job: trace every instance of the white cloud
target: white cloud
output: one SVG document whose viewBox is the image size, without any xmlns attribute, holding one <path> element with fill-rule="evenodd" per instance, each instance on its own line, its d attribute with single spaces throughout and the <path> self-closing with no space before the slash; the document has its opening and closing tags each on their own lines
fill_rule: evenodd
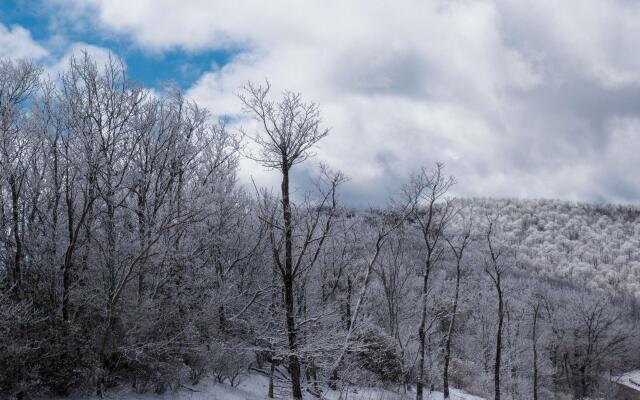
<svg viewBox="0 0 640 400">
<path fill-rule="evenodd" d="M 637 22 L 640 17 L 640 3 L 632 1 L 618 0 L 565 0 L 561 2 L 550 0 L 503 0 L 498 3 L 500 11 L 505 15 L 504 24 L 508 32 L 513 34 L 513 43 L 529 56 L 536 57 L 549 68 L 556 78 L 562 79 L 566 74 L 571 73 L 597 79 L 604 86 L 613 87 L 631 83 L 640 84 L 640 54 L 632 49 L 637 48 L 640 35 L 640 26 Z"/>
<path fill-rule="evenodd" d="M 514 0 L 482 1 L 312 1 L 278 0 L 270 1 L 154 0 L 56 0 L 62 4 L 80 6 L 81 14 L 107 32 L 130 36 L 137 45 L 148 51 L 161 51 L 178 47 L 191 51 L 236 47 L 244 50 L 228 64 L 204 74 L 190 90 L 190 95 L 219 115 L 237 113 L 240 105 L 234 94 L 248 80 L 259 81 L 268 76 L 276 92 L 288 87 L 321 104 L 326 125 L 332 127 L 331 135 L 321 142 L 317 156 L 352 176 L 352 198 L 366 199 L 385 195 L 379 186 L 391 187 L 412 168 L 441 159 L 460 182 L 458 194 L 580 198 L 606 198 L 606 164 L 615 161 L 602 155 L 608 142 L 626 140 L 614 135 L 610 122 L 625 113 L 640 117 L 640 88 L 640 53 L 636 52 L 640 41 L 640 4 L 627 1 L 518 1 Z M 242 163 L 246 173 L 261 171 L 249 163 Z M 621 151 L 634 151 L 620 144 Z M 612 191 L 610 199 L 621 198 Z"/>
<path fill-rule="evenodd" d="M 33 40 L 29 31 L 19 25 L 15 25 L 8 27 L 0 23 L 0 58 L 8 58 L 12 59 L 27 58 L 37 60 L 42 58 L 48 55 L 48 51 Z"/>
<path fill-rule="evenodd" d="M 55 77 L 67 67 L 72 56 L 80 56 L 83 51 L 86 51 L 90 56 L 99 66 L 103 65 L 107 62 L 110 55 L 118 60 L 118 56 L 105 48 L 81 42 L 77 42 L 69 43 L 66 39 L 55 37 L 49 38 L 46 43 L 56 48 L 52 51 L 34 40 L 29 30 L 19 25 L 14 25 L 7 27 L 0 22 L 0 58 L 19 59 L 23 58 L 30 59 L 42 65 L 46 74 Z M 57 53 L 62 50 L 62 55 Z"/>
</svg>

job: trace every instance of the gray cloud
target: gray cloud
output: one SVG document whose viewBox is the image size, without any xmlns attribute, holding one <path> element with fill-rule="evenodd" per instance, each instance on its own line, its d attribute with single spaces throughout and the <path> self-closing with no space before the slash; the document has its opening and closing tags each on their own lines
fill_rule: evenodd
<svg viewBox="0 0 640 400">
<path fill-rule="evenodd" d="M 243 82 L 269 77 L 276 92 L 286 87 L 321 103 L 325 122 L 333 131 L 320 145 L 317 157 L 353 178 L 344 188 L 344 200 L 360 205 L 381 202 L 399 186 L 410 170 L 441 160 L 458 179 L 455 195 L 553 197 L 582 200 L 638 201 L 640 195 L 635 178 L 640 169 L 635 154 L 640 141 L 635 139 L 640 123 L 640 29 L 640 3 L 628 1 L 537 1 L 503 0 L 481 2 L 397 1 L 392 6 L 365 1 L 309 3 L 281 0 L 265 4 L 248 0 L 233 7 L 224 2 L 198 0 L 178 5 L 168 0 L 133 5 L 128 0 L 55 0 L 59 3 L 79 6 L 84 12 L 73 13 L 73 19 L 89 19 L 102 30 L 130 36 L 138 46 L 156 51 L 178 47 L 193 51 L 241 44 L 248 50 L 221 68 L 209 71 L 188 91 L 190 95 L 219 115 L 235 115 L 240 107 L 234 94 Z M 277 178 L 244 161 L 241 174 L 268 184 Z M 313 161 L 296 176 L 301 186 L 313 173 Z"/>
</svg>

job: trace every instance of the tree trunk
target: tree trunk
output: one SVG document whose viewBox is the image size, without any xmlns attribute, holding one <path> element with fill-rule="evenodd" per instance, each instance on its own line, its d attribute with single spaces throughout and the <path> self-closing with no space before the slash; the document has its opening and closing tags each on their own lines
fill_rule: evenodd
<svg viewBox="0 0 640 400">
<path fill-rule="evenodd" d="M 329 385 L 328 383 L 329 388 L 333 390 L 337 390 L 337 385 L 338 377 L 337 368 L 334 368 L 329 379 Z"/>
<path fill-rule="evenodd" d="M 14 272 L 14 293 L 19 300 L 22 296 L 22 242 L 19 229 L 20 224 L 19 211 L 19 200 L 18 185 L 15 177 L 12 173 L 9 178 L 9 183 L 11 191 L 12 208 L 13 230 L 15 245 L 15 253 L 13 270 Z"/>
<path fill-rule="evenodd" d="M 347 296 L 345 304 L 345 323 L 347 331 L 350 328 L 352 315 L 351 317 L 351 306 L 352 288 L 352 284 L 351 277 L 347 277 Z"/>
<path fill-rule="evenodd" d="M 537 330 L 538 308 L 537 304 L 534 309 L 533 322 L 532 333 L 533 355 L 533 400 L 538 400 L 538 374 L 537 351 Z"/>
<path fill-rule="evenodd" d="M 448 372 L 450 360 L 451 348 L 451 342 L 455 327 L 455 320 L 457 311 L 459 295 L 460 275 L 460 266 L 457 262 L 456 280 L 455 287 L 454 300 L 452 308 L 452 313 L 451 320 L 449 325 L 445 347 L 444 363 L 443 382 L 443 394 L 445 399 L 449 399 L 449 379 Z"/>
<path fill-rule="evenodd" d="M 274 398 L 274 378 L 276 365 L 272 355 L 269 377 L 268 392 L 268 397 L 270 398 Z"/>
<path fill-rule="evenodd" d="M 588 393 L 588 385 L 586 375 L 586 365 L 582 365 L 580 368 L 580 375 L 581 383 L 580 381 L 581 387 L 581 396 L 582 398 L 586 398 Z"/>
<path fill-rule="evenodd" d="M 67 210 L 67 221 L 68 237 L 69 243 L 65 255 L 62 268 L 63 270 L 63 282 L 62 307 L 63 321 L 69 321 L 69 306 L 72 256 L 73 254 L 75 240 L 74 235 L 74 205 L 71 194 L 71 189 L 68 176 L 69 172 L 67 171 L 65 194 L 65 198 Z"/>
<path fill-rule="evenodd" d="M 313 386 L 315 391 L 318 392 L 319 392 L 318 382 L 317 371 L 318 367 L 314 365 L 316 364 L 312 364 L 311 372 L 313 381 Z"/>
<path fill-rule="evenodd" d="M 53 161 L 53 168 L 52 172 L 53 178 L 54 202 L 51 213 L 52 217 L 52 221 L 50 243 L 50 255 L 52 266 L 57 262 L 57 237 L 58 217 L 58 213 L 61 194 L 60 190 L 59 171 L 58 153 L 57 146 L 59 136 L 57 133 L 52 145 Z M 50 297 L 51 305 L 55 311 L 57 308 L 56 283 L 55 276 L 57 273 L 55 266 L 51 270 L 51 282 Z"/>
<path fill-rule="evenodd" d="M 494 369 L 494 374 L 495 400 L 500 400 L 501 391 L 500 386 L 500 375 L 501 361 L 502 339 L 502 329 L 504 316 L 503 303 L 502 290 L 500 285 L 499 277 L 496 286 L 498 294 L 498 325 L 496 337 L 496 351 Z"/>
<path fill-rule="evenodd" d="M 219 326 L 220 332 L 225 333 L 227 333 L 227 324 L 226 320 L 224 304 L 220 304 L 218 308 L 218 312 Z"/>
<path fill-rule="evenodd" d="M 137 207 L 138 227 L 138 231 L 141 251 L 147 247 L 146 239 L 147 237 L 146 210 L 146 195 L 144 186 L 141 182 L 138 189 Z M 146 264 L 146 260 L 141 262 L 138 275 L 138 304 L 141 303 L 144 295 L 145 285 Z"/>
<path fill-rule="evenodd" d="M 63 266 L 63 290 L 62 309 L 63 321 L 69 321 L 69 308 L 70 286 L 70 279 L 71 281 L 70 272 L 71 268 L 70 261 L 65 255 L 65 262 Z"/>
<path fill-rule="evenodd" d="M 416 389 L 416 400 L 423 400 L 424 373 L 425 353 L 426 323 L 428 282 L 430 270 L 430 260 L 427 258 L 423 281 L 422 306 L 422 313 L 421 320 L 418 332 L 419 341 L 418 378 Z"/>
<path fill-rule="evenodd" d="M 297 348 L 297 336 L 294 311 L 294 277 L 293 266 L 292 243 L 292 217 L 290 205 L 289 190 L 289 170 L 288 161 L 284 160 L 283 165 L 282 196 L 285 239 L 285 264 L 283 280 L 286 320 L 288 343 L 290 353 L 289 358 L 289 367 L 291 376 L 292 394 L 294 400 L 302 400 L 302 395 L 300 379 L 300 365 L 298 357 L 296 354 Z"/>
<path fill-rule="evenodd" d="M 110 366 L 108 362 L 107 346 L 112 338 L 114 331 L 116 306 L 117 298 L 116 292 L 117 290 L 116 258 L 116 240 L 115 217 L 115 208 L 113 200 L 113 191 L 110 186 L 105 198 L 106 208 L 106 218 L 105 222 L 106 242 L 105 267 L 109 274 L 109 284 L 107 294 L 108 295 L 105 319 L 106 324 L 100 354 L 105 371 L 110 372 Z"/>
</svg>

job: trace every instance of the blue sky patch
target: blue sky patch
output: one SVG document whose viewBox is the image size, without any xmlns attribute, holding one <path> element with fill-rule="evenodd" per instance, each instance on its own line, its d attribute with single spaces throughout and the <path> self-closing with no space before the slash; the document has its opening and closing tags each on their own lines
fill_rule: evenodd
<svg viewBox="0 0 640 400">
<path fill-rule="evenodd" d="M 18 25 L 30 31 L 32 38 L 56 57 L 61 56 L 71 43 L 80 42 L 104 48 L 112 51 L 126 62 L 131 77 L 149 87 L 156 88 L 167 82 L 172 82 L 184 89 L 191 87 L 204 73 L 223 66 L 241 51 L 237 49 L 190 51 L 175 49 L 159 52 L 148 52 L 134 45 L 132 41 L 123 35 L 108 34 L 95 27 L 91 27 L 64 23 L 56 19 L 55 6 L 44 3 L 39 0 L 3 0 L 0 9 L 0 22 L 6 26 Z"/>
</svg>

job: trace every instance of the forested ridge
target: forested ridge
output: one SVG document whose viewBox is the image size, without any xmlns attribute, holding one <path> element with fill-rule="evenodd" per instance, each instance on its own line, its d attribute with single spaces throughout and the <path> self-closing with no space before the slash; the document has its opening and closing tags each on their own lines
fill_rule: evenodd
<svg viewBox="0 0 640 400">
<path fill-rule="evenodd" d="M 510 240 L 517 249 L 519 263 L 524 270 L 537 271 L 554 278 L 564 279 L 589 288 L 618 293 L 622 292 L 637 297 L 640 293 L 640 256 L 639 251 L 640 207 L 633 205 L 611 204 L 598 204 L 542 199 L 535 200 L 515 199 L 487 199 L 501 210 L 504 215 L 504 225 L 511 233 Z M 476 203 L 483 203 L 482 199 L 462 200 L 472 206 Z"/>
<path fill-rule="evenodd" d="M 238 106 L 252 128 L 231 129 L 170 84 L 154 92 L 132 81 L 117 59 L 98 66 L 86 55 L 73 59 L 59 76 L 49 77 L 29 61 L 0 61 L 0 395 L 12 398 L 92 392 L 102 396 L 117 387 L 161 393 L 210 379 L 236 386 L 250 370 L 270 377 L 268 397 L 300 398 L 356 385 L 393 387 L 419 400 L 435 389 L 449 396 L 449 387 L 494 399 L 614 398 L 617 374 L 640 368 L 637 297 L 640 293 L 640 207 L 575 203 L 557 200 L 463 199 L 450 197 L 456 181 L 441 163 L 417 167 L 384 207 L 354 209 L 341 201 L 341 189 L 349 178 L 322 164 L 312 184 L 291 183 L 291 171 L 313 156 L 313 148 L 328 134 L 318 106 L 294 92 L 274 93 L 267 82 L 239 87 Z M 280 173 L 279 188 L 246 187 L 237 182 L 238 162 L 244 156 Z M 310 187 L 303 195 L 291 188 Z"/>
</svg>

